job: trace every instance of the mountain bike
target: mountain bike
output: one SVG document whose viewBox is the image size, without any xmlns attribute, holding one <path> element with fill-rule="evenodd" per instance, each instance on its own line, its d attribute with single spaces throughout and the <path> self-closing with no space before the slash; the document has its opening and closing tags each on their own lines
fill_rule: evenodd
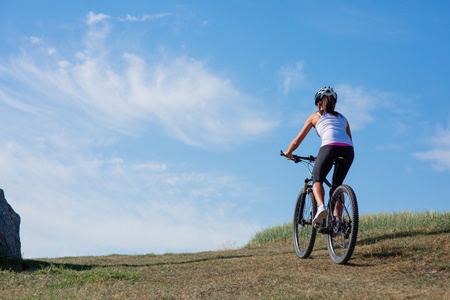
<svg viewBox="0 0 450 300">
<path fill-rule="evenodd" d="M 327 206 L 328 214 L 327 218 L 316 228 L 311 225 L 317 211 L 317 205 L 312 188 L 312 171 L 316 157 L 312 156 L 305 157 L 293 155 L 293 162 L 304 164 L 311 176 L 304 180 L 304 185 L 297 198 L 293 220 L 293 237 L 295 253 L 300 258 L 308 258 L 313 249 L 317 233 L 325 234 L 328 252 L 333 262 L 337 264 L 344 264 L 348 262 L 354 250 L 356 243 L 358 230 L 359 214 L 356 196 L 352 188 L 348 185 L 335 185 L 336 170 L 341 163 L 345 162 L 344 158 L 338 157 L 333 160 L 334 168 L 332 183 L 325 179 L 324 183 L 330 188 Z M 285 153 L 281 150 L 281 157 Z"/>
</svg>

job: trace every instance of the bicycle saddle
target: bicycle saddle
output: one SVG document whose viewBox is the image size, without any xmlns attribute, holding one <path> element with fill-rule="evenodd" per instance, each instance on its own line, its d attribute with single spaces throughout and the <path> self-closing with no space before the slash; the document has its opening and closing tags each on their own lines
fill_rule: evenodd
<svg viewBox="0 0 450 300">
<path fill-rule="evenodd" d="M 335 163 L 337 165 L 344 163 L 346 163 L 346 159 L 343 157 L 337 157 L 333 159 L 333 163 Z"/>
</svg>

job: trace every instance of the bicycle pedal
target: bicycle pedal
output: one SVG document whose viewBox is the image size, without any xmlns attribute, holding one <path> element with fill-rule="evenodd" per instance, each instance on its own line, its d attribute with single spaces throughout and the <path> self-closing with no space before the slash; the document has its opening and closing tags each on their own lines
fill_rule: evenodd
<svg viewBox="0 0 450 300">
<path fill-rule="evenodd" d="M 333 231 L 333 237 L 338 237 L 343 236 L 343 235 L 342 231 Z"/>
<path fill-rule="evenodd" d="M 322 227 L 319 229 L 319 233 L 324 234 L 328 233 L 328 231 L 326 227 Z"/>
</svg>

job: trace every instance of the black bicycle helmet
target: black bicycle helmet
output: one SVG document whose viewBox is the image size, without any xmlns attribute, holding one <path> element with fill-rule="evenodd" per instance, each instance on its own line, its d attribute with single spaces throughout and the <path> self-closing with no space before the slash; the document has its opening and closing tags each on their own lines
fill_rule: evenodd
<svg viewBox="0 0 450 300">
<path fill-rule="evenodd" d="M 323 100 L 323 98 L 327 96 L 331 97 L 334 101 L 335 102 L 337 102 L 337 95 L 334 91 L 333 88 L 325 86 L 318 91 L 315 96 L 315 105 L 316 105 Z"/>
</svg>

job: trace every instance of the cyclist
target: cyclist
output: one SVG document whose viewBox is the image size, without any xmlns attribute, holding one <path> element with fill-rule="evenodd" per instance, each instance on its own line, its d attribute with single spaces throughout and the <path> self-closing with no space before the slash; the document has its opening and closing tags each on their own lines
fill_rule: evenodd
<svg viewBox="0 0 450 300">
<path fill-rule="evenodd" d="M 318 135 L 322 141 L 320 149 L 316 159 L 313 171 L 313 192 L 318 206 L 318 210 L 313 220 L 312 225 L 317 228 L 328 215 L 327 209 L 324 205 L 324 190 L 323 183 L 333 164 L 333 159 L 344 156 L 345 162 L 340 164 L 336 178 L 336 187 L 342 184 L 354 159 L 354 152 L 351 132 L 349 124 L 346 118 L 341 114 L 335 111 L 335 107 L 337 100 L 337 95 L 331 87 L 323 87 L 315 94 L 315 104 L 318 108 L 318 111 L 309 117 L 300 131 L 297 137 L 293 139 L 287 151 L 283 152 L 288 159 L 293 159 L 292 153 L 298 148 L 313 126 L 316 130 Z M 340 207 L 335 206 L 335 215 L 339 217 L 342 212 Z"/>
</svg>

